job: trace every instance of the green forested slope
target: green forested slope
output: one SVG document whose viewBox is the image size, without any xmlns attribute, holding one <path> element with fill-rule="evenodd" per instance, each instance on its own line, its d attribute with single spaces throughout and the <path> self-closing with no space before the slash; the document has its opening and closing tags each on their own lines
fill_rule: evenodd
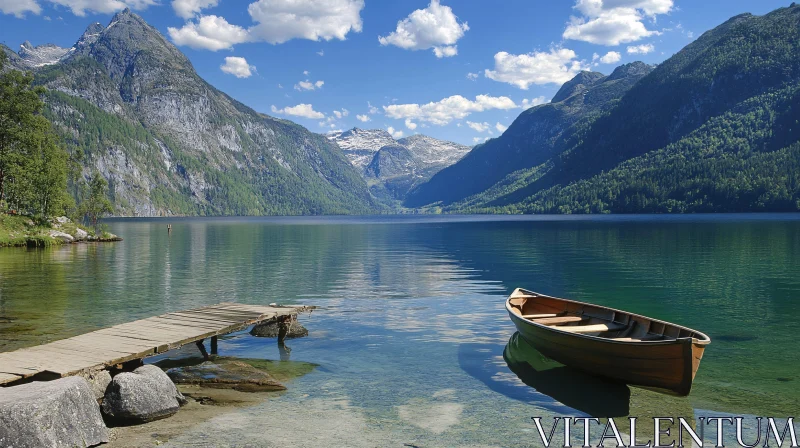
<svg viewBox="0 0 800 448">
<path fill-rule="evenodd" d="M 577 124 L 556 155 L 533 167 L 519 167 L 485 190 L 445 206 L 444 211 L 534 213 L 800 211 L 798 183 L 798 140 L 800 136 L 800 6 L 791 6 L 761 16 L 739 15 L 705 34 L 644 77 L 608 109 Z"/>
<path fill-rule="evenodd" d="M 325 138 L 291 122 L 259 114 L 214 88 L 198 76 L 188 59 L 156 30 L 138 16 L 127 10 L 115 15 L 109 26 L 91 25 L 66 58 L 52 65 L 33 68 L 37 83 L 47 88 L 45 112 L 83 169 L 70 188 L 74 195 L 80 195 L 79 184 L 85 183 L 97 170 L 107 179 L 118 214 L 140 216 L 167 215 L 250 215 L 359 214 L 374 213 L 377 209 L 365 182 L 336 145 Z M 28 69 L 21 60 L 6 48 L 17 68 Z"/>
<path fill-rule="evenodd" d="M 511 172 L 539 165 L 562 151 L 582 124 L 611 107 L 629 89 L 653 68 L 640 62 L 620 66 L 609 76 L 594 72 L 581 72 L 570 81 L 565 83 L 550 103 L 531 108 L 523 112 L 501 136 L 476 147 L 461 160 L 437 173 L 431 180 L 410 192 L 405 202 L 406 206 L 417 207 L 436 202 L 447 205 L 488 189 Z"/>
<path fill-rule="evenodd" d="M 505 201 L 505 197 L 512 196 L 514 180 L 521 179 L 523 188 L 544 171 L 545 167 L 518 172 L 508 178 L 510 188 L 503 194 L 494 194 L 491 190 L 453 208 L 478 212 L 530 213 L 635 213 L 790 211 L 800 211 L 800 87 L 794 86 L 776 92 L 749 99 L 722 116 L 714 118 L 694 132 L 667 147 L 628 160 L 610 170 L 564 187 L 559 186 L 539 191 L 519 202 Z"/>
</svg>

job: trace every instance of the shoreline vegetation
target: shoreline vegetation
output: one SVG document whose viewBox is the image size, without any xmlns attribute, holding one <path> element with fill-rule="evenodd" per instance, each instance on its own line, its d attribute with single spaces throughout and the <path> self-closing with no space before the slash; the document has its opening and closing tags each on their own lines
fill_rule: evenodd
<svg viewBox="0 0 800 448">
<path fill-rule="evenodd" d="M 102 229 L 94 229 L 77 224 L 70 219 L 64 216 L 42 221 L 38 221 L 32 217 L 23 215 L 0 213 L 0 247 L 47 247 L 67 244 L 89 242 L 113 242 L 122 241 L 121 237 Z"/>
<path fill-rule="evenodd" d="M 51 122 L 43 115 L 45 88 L 33 85 L 33 75 L 12 69 L 6 69 L 7 56 L 0 52 L 0 247 L 14 246 L 45 247 L 61 244 L 88 241 L 96 242 L 119 241 L 119 237 L 106 231 L 98 222 L 101 217 L 115 211 L 108 197 L 109 188 L 108 181 L 98 173 L 85 172 L 76 158 L 66 149 L 65 142 L 56 133 Z M 91 230 L 80 226 L 79 222 L 91 223 Z"/>
</svg>

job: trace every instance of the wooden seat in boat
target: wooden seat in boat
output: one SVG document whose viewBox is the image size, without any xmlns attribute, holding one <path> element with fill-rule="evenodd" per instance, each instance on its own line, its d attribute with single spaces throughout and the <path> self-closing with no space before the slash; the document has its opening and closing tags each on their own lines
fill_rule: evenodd
<svg viewBox="0 0 800 448">
<path fill-rule="evenodd" d="M 564 316 L 560 317 L 553 317 L 533 319 L 534 322 L 545 325 L 556 325 L 568 323 L 575 323 L 584 321 L 589 319 L 584 317 L 578 316 Z"/>
<path fill-rule="evenodd" d="M 621 330 L 627 327 L 627 325 L 611 322 L 613 323 L 594 324 L 590 325 L 576 326 L 560 326 L 554 327 L 560 330 L 575 333 L 596 333 L 610 331 L 616 331 Z"/>
<path fill-rule="evenodd" d="M 673 339 L 662 335 L 649 334 L 639 338 L 624 337 L 616 338 L 608 338 L 616 341 L 627 342 L 634 342 L 651 341 L 655 341 L 667 339 Z"/>
<path fill-rule="evenodd" d="M 528 319 L 536 319 L 547 318 L 556 317 L 560 315 L 558 314 L 553 313 L 549 314 L 536 314 L 522 315 L 523 318 Z"/>
</svg>

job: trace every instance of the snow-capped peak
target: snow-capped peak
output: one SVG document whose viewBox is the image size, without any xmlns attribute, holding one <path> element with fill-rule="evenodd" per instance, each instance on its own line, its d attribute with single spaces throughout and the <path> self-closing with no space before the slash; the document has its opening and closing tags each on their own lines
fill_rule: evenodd
<svg viewBox="0 0 800 448">
<path fill-rule="evenodd" d="M 25 41 L 20 47 L 19 55 L 24 64 L 32 68 L 40 67 L 57 63 L 68 54 L 72 51 L 71 47 L 70 49 L 59 47 L 53 44 L 45 44 L 34 47 L 29 41 Z"/>
<path fill-rule="evenodd" d="M 421 134 L 417 134 L 398 140 L 398 143 L 408 148 L 415 157 L 424 164 L 431 165 L 443 165 L 448 166 L 456 162 L 466 155 L 471 149 L 471 147 L 448 141 L 441 140 Z"/>
<path fill-rule="evenodd" d="M 447 141 L 440 140 L 428 136 L 417 134 L 404 138 L 396 140 L 386 131 L 381 129 L 373 129 L 369 130 L 354 128 L 343 132 L 339 131 L 328 133 L 327 137 L 337 143 L 354 166 L 362 169 L 369 165 L 375 155 L 381 148 L 392 145 L 399 145 L 407 148 L 417 162 L 425 166 L 447 166 L 459 160 L 470 151 L 470 147 Z"/>
<path fill-rule="evenodd" d="M 381 148 L 388 145 L 397 143 L 387 131 L 380 129 L 365 130 L 357 128 L 354 128 L 343 132 L 339 131 L 333 132 L 327 135 L 329 139 L 335 141 L 343 151 L 353 165 L 359 168 L 364 168 L 370 163 L 375 153 Z"/>
</svg>

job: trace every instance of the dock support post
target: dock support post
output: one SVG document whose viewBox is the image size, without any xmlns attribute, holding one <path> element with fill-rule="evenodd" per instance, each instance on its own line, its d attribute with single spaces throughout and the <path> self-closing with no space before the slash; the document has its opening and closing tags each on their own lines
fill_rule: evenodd
<svg viewBox="0 0 800 448">
<path fill-rule="evenodd" d="M 213 336 L 211 337 L 210 346 L 210 354 L 215 357 L 218 353 L 218 340 L 217 336 Z"/>
<path fill-rule="evenodd" d="M 207 351 L 206 350 L 203 341 L 205 340 L 199 340 L 195 342 L 197 346 L 203 356 L 204 360 L 209 360 L 209 356 Z"/>
<path fill-rule="evenodd" d="M 292 316 L 282 316 L 279 320 L 279 324 L 278 341 L 279 345 L 283 344 L 287 334 L 292 322 Z"/>
</svg>

